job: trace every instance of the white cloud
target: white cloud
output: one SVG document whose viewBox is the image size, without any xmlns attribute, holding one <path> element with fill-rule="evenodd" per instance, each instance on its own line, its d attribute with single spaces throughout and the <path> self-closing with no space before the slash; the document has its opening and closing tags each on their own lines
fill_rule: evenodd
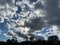
<svg viewBox="0 0 60 45">
<path fill-rule="evenodd" d="M 16 12 L 18 8 L 13 4 L 13 1 L 15 0 L 11 1 L 13 0 L 1 0 L 0 3 L 1 1 L 0 6 L 0 14 L 3 18 L 4 19 L 12 18 L 13 16 Z M 3 3 L 3 4 L 2 5 L 2 3 Z"/>
<path fill-rule="evenodd" d="M 26 41 L 25 40 L 25 39 L 20 37 L 17 38 L 18 42 Z"/>
<path fill-rule="evenodd" d="M 55 31 L 59 30 L 58 29 L 58 26 L 56 25 L 52 25 L 52 29 Z"/>
<path fill-rule="evenodd" d="M 23 34 L 28 34 L 28 32 L 30 29 L 26 27 L 17 27 L 15 31 L 17 31 Z"/>
<path fill-rule="evenodd" d="M 0 16 L 0 23 L 3 23 L 4 21 L 4 17 Z"/>
</svg>

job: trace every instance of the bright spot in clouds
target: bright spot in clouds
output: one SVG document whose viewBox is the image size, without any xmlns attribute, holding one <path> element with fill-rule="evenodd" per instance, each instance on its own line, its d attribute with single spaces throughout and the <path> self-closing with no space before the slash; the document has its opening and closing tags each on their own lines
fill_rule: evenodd
<svg viewBox="0 0 60 45">
<path fill-rule="evenodd" d="M 55 31 L 59 30 L 58 29 L 58 26 L 56 25 L 52 25 L 52 29 Z"/>
</svg>

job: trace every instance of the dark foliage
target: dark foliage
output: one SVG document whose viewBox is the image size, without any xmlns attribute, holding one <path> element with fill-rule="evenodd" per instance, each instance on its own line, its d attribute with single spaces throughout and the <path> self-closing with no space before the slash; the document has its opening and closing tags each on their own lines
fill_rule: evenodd
<svg viewBox="0 0 60 45">
<path fill-rule="evenodd" d="M 13 40 L 8 39 L 7 42 L 0 41 L 0 45 L 60 45 L 60 41 L 59 41 L 57 36 L 53 35 L 55 36 L 50 36 L 47 41 L 45 40 L 32 41 L 25 41 L 18 43 L 16 40 L 12 39 Z"/>
</svg>

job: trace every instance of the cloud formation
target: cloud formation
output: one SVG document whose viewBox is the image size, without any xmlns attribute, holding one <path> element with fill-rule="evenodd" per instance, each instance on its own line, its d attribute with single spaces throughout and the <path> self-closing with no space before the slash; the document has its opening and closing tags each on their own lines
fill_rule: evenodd
<svg viewBox="0 0 60 45">
<path fill-rule="evenodd" d="M 41 30 L 45 25 L 43 19 L 39 17 L 39 18 L 32 19 L 31 18 L 29 22 L 25 22 L 25 26 L 28 27 L 30 27 L 30 33 L 33 32 L 37 30 Z"/>
<path fill-rule="evenodd" d="M 8 35 L 12 37 L 16 35 L 19 37 L 24 37 L 22 38 L 29 37 L 27 35 L 34 32 L 38 30 L 42 30 L 43 28 L 47 27 L 50 28 L 47 26 L 51 26 L 54 31 L 54 24 L 56 29 L 56 30 L 60 30 L 59 26 L 60 28 L 60 20 L 59 22 L 60 18 L 60 9 L 59 4 L 60 6 L 59 0 L 33 0 L 35 1 L 29 0 L 20 0 L 22 1 L 18 0 L 17 1 L 15 0 L 0 0 L 0 23 L 4 23 L 4 19 L 8 19 L 7 20 L 6 24 L 8 25 L 6 25 L 8 29 L 8 33 L 3 35 L 6 35 L 4 36 Z M 57 27 L 59 28 L 56 28 Z M 55 31 L 54 32 L 55 34 Z"/>
</svg>

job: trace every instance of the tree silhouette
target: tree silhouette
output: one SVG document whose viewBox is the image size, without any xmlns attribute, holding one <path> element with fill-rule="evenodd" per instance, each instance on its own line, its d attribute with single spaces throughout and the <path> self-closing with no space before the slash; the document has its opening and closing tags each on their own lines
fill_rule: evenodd
<svg viewBox="0 0 60 45">
<path fill-rule="evenodd" d="M 48 44 L 53 45 L 57 45 L 58 43 L 58 36 L 54 35 L 52 37 L 51 35 L 48 39 Z"/>
<path fill-rule="evenodd" d="M 34 40 L 34 35 L 30 33 L 31 34 L 27 34 L 30 36 L 29 40 L 32 41 Z"/>
<path fill-rule="evenodd" d="M 0 41 L 0 45 L 60 45 L 60 41 L 59 41 L 57 36 L 55 35 L 48 37 L 48 41 L 44 40 L 41 40 L 33 41 L 33 38 L 34 40 L 33 36 L 31 36 L 30 41 L 24 41 L 19 43 L 15 40 L 13 39 L 9 40 L 11 39 L 8 39 L 7 42 Z"/>
<path fill-rule="evenodd" d="M 54 35 L 47 38 L 49 39 L 47 40 L 52 41 L 58 41 L 58 36 Z"/>
</svg>

